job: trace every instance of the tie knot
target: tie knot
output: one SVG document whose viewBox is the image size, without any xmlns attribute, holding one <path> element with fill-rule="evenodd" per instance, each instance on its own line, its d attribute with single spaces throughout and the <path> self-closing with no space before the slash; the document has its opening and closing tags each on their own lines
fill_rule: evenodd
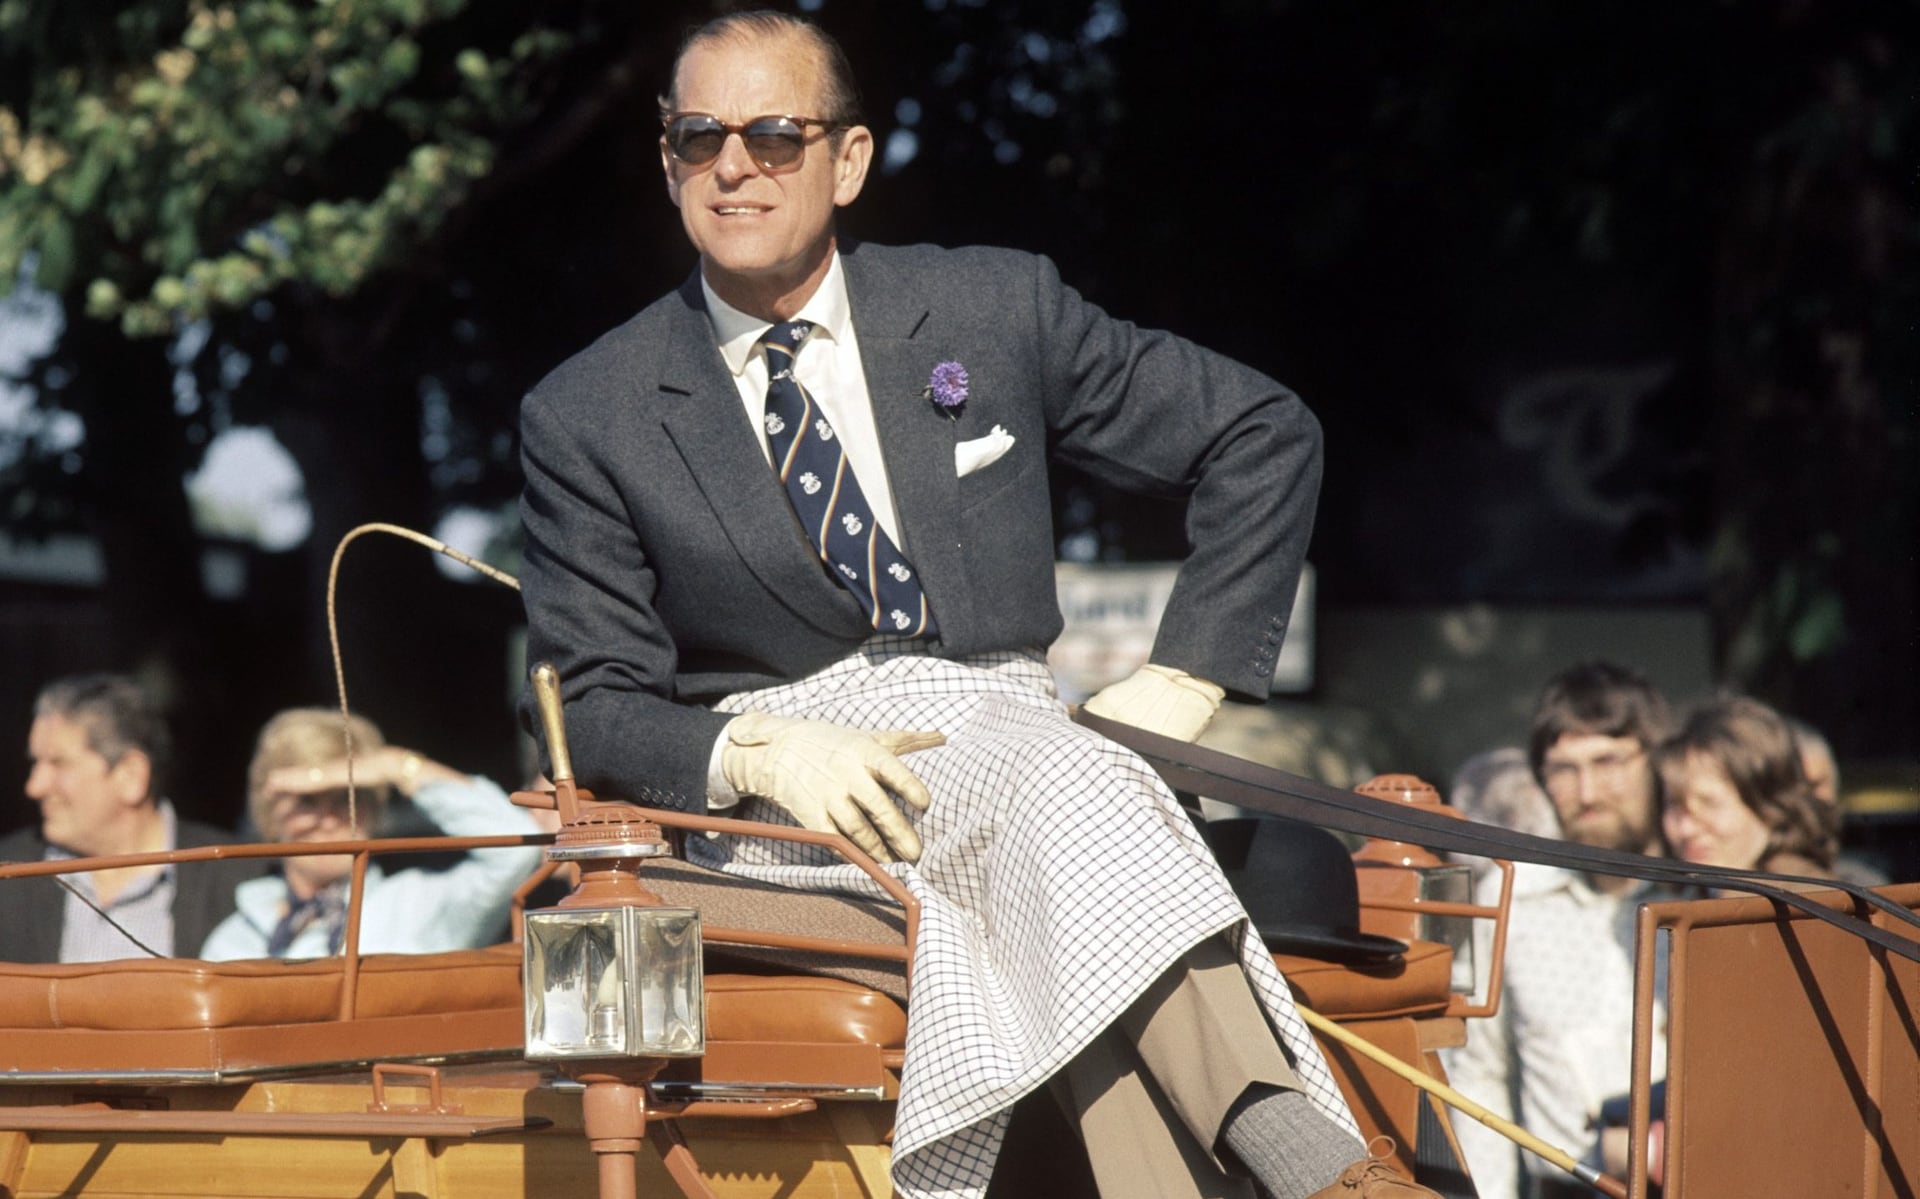
<svg viewBox="0 0 1920 1199">
<path fill-rule="evenodd" d="M 813 322 L 801 320 L 774 323 L 759 341 L 762 345 L 769 348 L 777 348 L 791 354 L 814 328 Z"/>
</svg>

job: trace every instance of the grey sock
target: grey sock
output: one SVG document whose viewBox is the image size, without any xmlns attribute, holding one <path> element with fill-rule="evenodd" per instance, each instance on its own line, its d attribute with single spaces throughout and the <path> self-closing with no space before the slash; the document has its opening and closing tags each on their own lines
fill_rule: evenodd
<svg viewBox="0 0 1920 1199">
<path fill-rule="evenodd" d="M 1364 1157 L 1366 1151 L 1356 1138 L 1320 1111 L 1308 1097 L 1300 1092 L 1259 1085 L 1249 1088 L 1228 1113 L 1219 1136 L 1223 1144 L 1273 1199 L 1304 1199 L 1335 1181 L 1343 1169 Z"/>
</svg>

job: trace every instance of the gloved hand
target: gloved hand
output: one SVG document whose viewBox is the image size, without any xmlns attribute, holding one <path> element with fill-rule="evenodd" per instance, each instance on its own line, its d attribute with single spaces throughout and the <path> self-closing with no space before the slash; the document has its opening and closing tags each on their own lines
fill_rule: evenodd
<svg viewBox="0 0 1920 1199">
<path fill-rule="evenodd" d="M 898 756 L 945 744 L 944 734 L 932 731 L 864 731 L 812 720 L 749 712 L 736 717 L 728 726 L 720 764 L 723 777 L 737 792 L 764 797 L 784 810 L 804 829 L 843 834 L 877 861 L 917 861 L 921 852 L 920 840 L 894 799 L 924 811 L 931 801 L 925 786 Z"/>
<path fill-rule="evenodd" d="M 1222 687 L 1177 669 L 1149 663 L 1127 678 L 1111 684 L 1087 700 L 1083 706 L 1089 713 L 1189 743 L 1199 736 L 1216 713 L 1225 695 Z"/>
</svg>

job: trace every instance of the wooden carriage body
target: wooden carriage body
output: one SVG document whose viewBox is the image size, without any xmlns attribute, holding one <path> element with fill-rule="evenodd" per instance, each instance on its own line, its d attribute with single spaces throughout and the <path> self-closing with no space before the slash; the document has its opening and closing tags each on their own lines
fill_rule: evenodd
<svg viewBox="0 0 1920 1199">
<path fill-rule="evenodd" d="M 522 951 L 518 942 L 454 953 L 360 955 L 356 917 L 341 956 L 302 962 L 145 959 L 66 965 L 0 964 L 0 1196 L 518 1196 L 608 1194 L 582 1109 L 586 1086 L 561 1071 L 523 1059 Z M 890 877 L 906 919 L 875 923 L 855 941 L 796 933 L 793 929 L 707 926 L 706 1053 L 670 1064 L 645 1087 L 648 1144 L 635 1155 L 638 1195 L 887 1196 L 888 1147 L 908 1025 L 902 989 L 775 970 L 749 956 L 773 951 L 899 969 L 917 921 L 911 898 Z M 1438 1072 L 1437 1051 L 1464 1037 L 1463 999 L 1450 991 L 1452 953 L 1441 943 L 1416 942 L 1400 962 L 1362 967 L 1282 954 L 1277 960 L 1303 1002 L 1421 1069 Z M 1365 1131 L 1393 1137 L 1401 1164 L 1411 1171 L 1422 1139 L 1448 1136 L 1432 1101 L 1375 1063 L 1330 1043 L 1327 1054 Z M 373 856 L 516 843 L 518 838 L 417 838 L 337 844 L 330 851 L 354 853 L 355 902 Z M 260 845 L 145 855 L 190 867 L 195 858 L 313 852 L 312 846 Z M 1016 1142 L 995 1193 L 1027 1194 L 1019 1172 L 1058 1164 L 1023 1161 Z M 0 877 L 102 866 L 104 860 L 0 866 Z M 657 813 L 680 830 L 741 829 L 738 821 Z M 714 964 L 730 949 L 750 957 L 747 972 Z M 1440 1161 L 1458 1160 L 1450 1145 L 1438 1145 Z"/>
<path fill-rule="evenodd" d="M 1664 1118 L 1664 1199 L 1734 1199 L 1760 1195 L 1908 1199 L 1920 1193 L 1920 963 L 1888 953 L 1841 929 L 1762 898 L 1741 897 L 1644 904 L 1638 918 L 1630 1185 L 1634 1199 L 1651 1194 L 1652 1121 Z M 1667 953 L 1665 1100 L 1656 1108 L 1651 1034 L 1655 1008 L 1653 960 Z M 1911 938 L 1914 928 L 1837 891 L 1813 893 L 1824 904 Z M 1920 883 L 1877 889 L 1909 910 L 1920 908 Z"/>
<path fill-rule="evenodd" d="M 588 1085 L 520 1057 L 524 1025 L 520 945 L 429 955 L 359 955 L 356 928 L 342 956 L 305 962 L 150 959 L 86 965 L 0 965 L 0 1196 L 451 1197 L 609 1195 L 608 1172 L 624 1170 L 637 1195 L 883 1196 L 908 1013 L 893 994 L 849 980 L 708 965 L 706 1055 L 670 1065 L 645 1087 L 646 1138 L 611 1168 L 586 1114 Z M 1667 1117 L 1667 1199 L 1767 1194 L 1913 1197 L 1920 1172 L 1920 1035 L 1912 1012 L 1920 967 L 1758 899 L 1655 904 L 1642 911 L 1640 1033 L 1653 1018 L 1652 954 L 1670 942 L 1670 1052 L 1664 1113 L 1653 1111 L 1649 1037 L 1637 1038 L 1632 1196 L 1648 1197 L 1648 1129 L 1655 1116 Z M 1451 990 L 1452 954 L 1443 943 L 1416 941 L 1398 964 L 1362 967 L 1283 955 L 1277 960 L 1302 1002 L 1405 1063 L 1443 1079 L 1437 1050 L 1462 1043 L 1479 1008 Z M 1471 1194 L 1440 1102 L 1375 1061 L 1323 1036 L 1322 1044 L 1364 1132 L 1393 1137 L 1398 1165 L 1450 1194 Z M 781 931 L 711 927 L 709 948 L 758 946 L 900 963 L 907 949 L 885 929 L 862 945 Z M 1060 1146 L 1042 1142 L 1035 1158 L 1012 1140 L 994 1194 L 1035 1195 L 1028 1171 L 1046 1171 Z M 512 837 L 353 842 L 357 881 L 374 854 L 512 843 Z M 251 845 L 169 855 L 271 854 L 301 847 Z M 1907 907 L 1920 903 L 1918 884 L 1886 892 Z M 57 868 L 30 864 L 0 868 L 0 878 Z M 682 828 L 733 823 L 673 815 Z"/>
</svg>

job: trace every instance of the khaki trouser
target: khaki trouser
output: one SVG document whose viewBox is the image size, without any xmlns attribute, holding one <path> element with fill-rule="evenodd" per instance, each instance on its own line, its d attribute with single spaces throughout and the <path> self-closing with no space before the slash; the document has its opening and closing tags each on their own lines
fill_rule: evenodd
<svg viewBox="0 0 1920 1199">
<path fill-rule="evenodd" d="M 1158 980 L 1127 1012 L 1052 1080 L 1053 1094 L 1079 1126 L 1102 1199 L 1254 1199 L 1256 1190 L 1247 1176 L 1224 1172 L 1214 1151 L 1226 1114 L 1249 1086 L 1260 1083 L 1294 1091 L 1301 1088 L 1224 937 L 1213 937 L 1194 949 Z"/>
</svg>

